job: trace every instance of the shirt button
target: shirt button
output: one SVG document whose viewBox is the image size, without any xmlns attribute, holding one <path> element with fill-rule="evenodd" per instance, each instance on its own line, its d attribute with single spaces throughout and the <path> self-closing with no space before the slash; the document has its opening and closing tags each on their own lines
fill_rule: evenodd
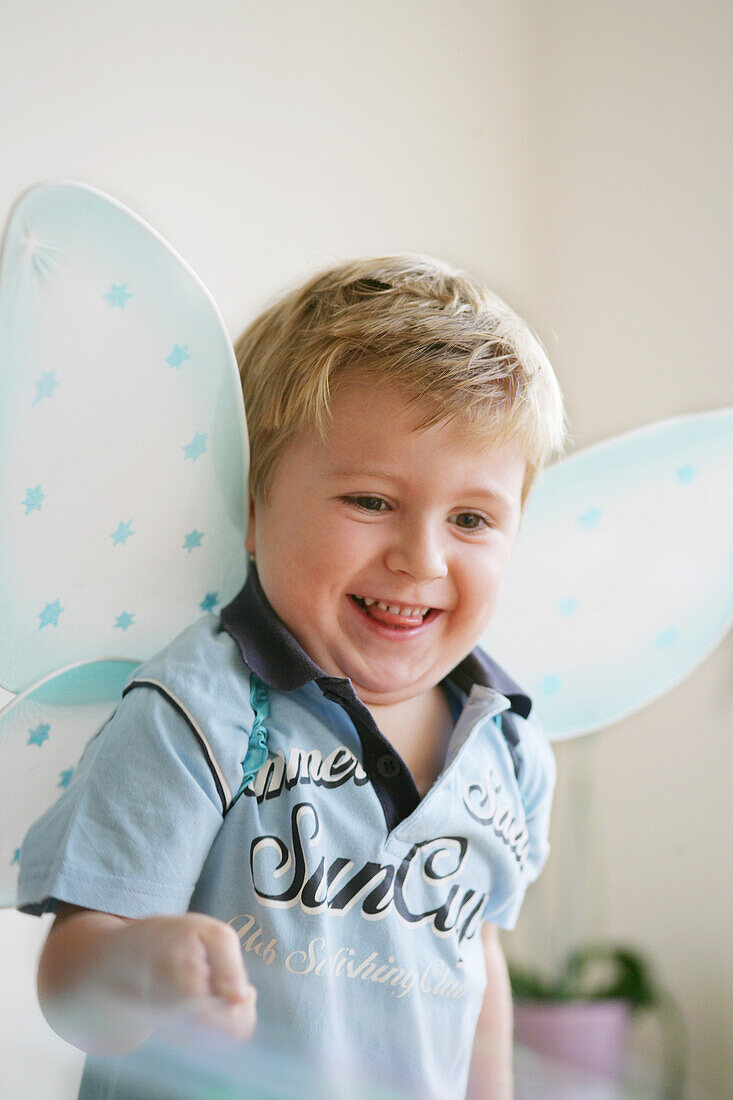
<svg viewBox="0 0 733 1100">
<path fill-rule="evenodd" d="M 384 754 L 377 759 L 377 770 L 384 778 L 393 778 L 397 776 L 400 771 L 400 762 L 393 754 Z"/>
</svg>

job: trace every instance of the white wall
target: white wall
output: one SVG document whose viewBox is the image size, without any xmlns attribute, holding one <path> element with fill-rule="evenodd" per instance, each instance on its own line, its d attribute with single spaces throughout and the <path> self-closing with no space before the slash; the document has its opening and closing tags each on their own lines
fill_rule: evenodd
<svg viewBox="0 0 733 1100">
<path fill-rule="evenodd" d="M 579 446 L 666 415 L 731 403 L 731 215 L 730 58 L 732 6 L 723 2 L 484 0 L 376 0 L 368 5 L 338 2 L 130 0 L 127 4 L 0 0 L 0 210 L 7 211 L 19 192 L 41 179 L 76 178 L 107 190 L 142 213 L 185 256 L 212 290 L 234 335 L 272 292 L 335 257 L 409 249 L 441 255 L 484 277 L 535 323 L 558 365 Z M 596 739 L 588 764 L 595 786 L 594 846 L 588 892 L 573 875 L 575 900 L 591 933 L 622 937 L 646 947 L 688 1014 L 696 1083 L 689 1096 L 722 1097 L 732 1075 L 730 1029 L 733 970 L 724 930 L 731 927 L 731 855 L 724 842 L 733 824 L 727 792 L 732 708 L 729 643 L 669 697 Z M 37 1088 L 24 1073 L 26 1024 L 33 989 L 28 956 L 38 922 L 6 914 L 0 921 L 0 957 L 7 1018 L 0 1022 L 0 1094 L 14 1100 L 53 1095 L 53 1082 Z M 559 836 L 546 883 L 554 945 L 544 936 L 541 894 L 508 947 L 520 955 L 557 954 L 567 924 L 585 934 L 582 920 L 568 912 L 567 869 Z M 589 746 L 562 745 L 557 824 L 568 816 L 568 778 Z M 74 1094 L 60 1073 L 54 1076 L 59 1100 Z M 35 1070 L 50 1078 L 51 1054 Z"/>
<path fill-rule="evenodd" d="M 322 0 L 312 3 L 215 0 L 205 5 L 184 0 L 131 0 L 123 6 L 70 0 L 61 7 L 46 0 L 31 0 L 22 7 L 6 4 L 3 50 L 3 146 L 7 151 L 0 177 L 0 198 L 5 209 L 21 189 L 48 176 L 79 177 L 113 193 L 149 219 L 191 263 L 210 288 L 235 330 L 266 296 L 334 256 L 419 247 L 458 260 L 506 282 L 510 291 L 522 283 L 530 257 L 525 212 L 531 185 L 516 134 L 527 132 L 530 89 L 525 85 L 525 9 L 510 2 L 461 4 L 445 0 L 378 0 L 365 6 Z"/>
</svg>

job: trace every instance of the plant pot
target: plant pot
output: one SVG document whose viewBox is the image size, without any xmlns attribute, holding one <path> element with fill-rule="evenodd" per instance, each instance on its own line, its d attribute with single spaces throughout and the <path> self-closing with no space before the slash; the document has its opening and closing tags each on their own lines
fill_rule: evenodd
<svg viewBox="0 0 733 1100">
<path fill-rule="evenodd" d="M 625 1070 L 628 1028 L 631 1012 L 628 1001 L 619 997 L 596 1000 L 583 1000 L 551 1001 L 514 999 L 514 1037 L 517 1042 L 561 1064 L 573 1066 L 597 1077 L 617 1081 L 621 1079 Z"/>
</svg>

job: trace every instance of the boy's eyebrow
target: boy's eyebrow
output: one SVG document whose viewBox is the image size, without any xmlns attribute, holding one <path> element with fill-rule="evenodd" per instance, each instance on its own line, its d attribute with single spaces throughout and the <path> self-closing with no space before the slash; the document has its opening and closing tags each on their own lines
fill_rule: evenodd
<svg viewBox="0 0 733 1100">
<path fill-rule="evenodd" d="M 344 467 L 329 471 L 327 476 L 332 479 L 348 477 L 380 477 L 390 480 L 400 480 L 387 471 L 378 467 L 363 466 L 357 467 Z"/>
<path fill-rule="evenodd" d="M 483 497 L 496 501 L 508 508 L 514 506 L 516 502 L 510 495 L 502 490 L 484 487 L 478 488 L 470 488 L 464 491 L 465 495 L 470 498 Z"/>
<path fill-rule="evenodd" d="M 485 487 L 466 488 L 460 495 L 470 500 L 477 499 L 487 499 L 498 504 L 508 510 L 516 506 L 517 502 L 507 493 L 502 490 Z"/>
</svg>

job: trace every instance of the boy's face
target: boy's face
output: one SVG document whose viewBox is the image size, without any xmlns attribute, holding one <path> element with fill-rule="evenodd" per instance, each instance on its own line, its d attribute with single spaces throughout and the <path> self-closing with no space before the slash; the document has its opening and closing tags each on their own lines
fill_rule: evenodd
<svg viewBox="0 0 733 1100">
<path fill-rule="evenodd" d="M 349 678 L 365 704 L 387 704 L 412 698 L 432 688 L 468 653 L 483 633 L 495 609 L 509 553 L 519 525 L 525 460 L 516 444 L 493 445 L 467 438 L 459 422 L 446 422 L 420 432 L 413 430 L 426 413 L 425 404 L 410 406 L 398 386 L 352 382 L 337 391 L 332 403 L 332 425 L 325 445 L 315 431 L 296 440 L 284 451 L 275 468 L 268 501 L 255 501 L 246 547 L 255 554 L 260 580 L 271 604 L 310 657 L 329 675 Z"/>
</svg>

